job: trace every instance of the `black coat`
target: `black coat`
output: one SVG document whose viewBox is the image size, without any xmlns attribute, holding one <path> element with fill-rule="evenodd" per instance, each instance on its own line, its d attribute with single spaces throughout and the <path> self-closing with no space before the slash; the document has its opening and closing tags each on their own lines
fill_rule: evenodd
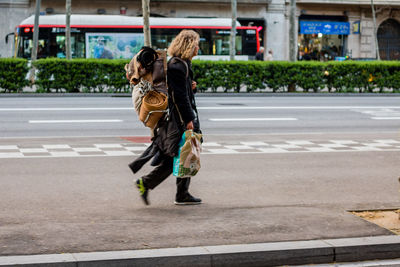
<svg viewBox="0 0 400 267">
<path fill-rule="evenodd" d="M 183 120 L 185 126 L 192 120 L 194 124 L 194 132 L 200 132 L 200 126 L 196 104 L 194 95 L 196 90 L 192 90 L 193 73 L 190 61 L 184 61 L 181 59 L 174 57 L 169 60 L 168 65 L 167 78 L 169 94 L 169 103 L 173 105 L 172 95 L 173 95 L 175 102 Z M 178 114 L 175 115 L 179 116 Z"/>
<path fill-rule="evenodd" d="M 200 126 L 194 95 L 196 91 L 192 89 L 193 72 L 191 68 L 191 62 L 175 58 L 172 58 L 168 63 L 167 77 L 169 98 L 168 99 L 169 108 L 174 113 L 175 121 L 179 121 L 179 116 L 174 105 L 172 98 L 172 94 L 174 95 L 174 99 L 182 118 L 184 124 L 178 132 L 178 139 L 175 141 L 171 140 L 168 135 L 170 132 L 163 131 L 164 134 L 159 134 L 159 129 L 162 128 L 167 129 L 172 124 L 165 120 L 165 118 L 160 120 L 155 130 L 155 137 L 153 138 L 153 142 L 142 155 L 129 165 L 132 171 L 135 173 L 140 170 L 141 167 L 152 158 L 153 158 L 151 165 L 156 166 L 164 162 L 171 155 L 171 149 L 176 154 L 179 147 L 178 144 L 183 133 L 186 129 L 186 124 L 193 120 L 194 132 L 200 132 Z"/>
</svg>

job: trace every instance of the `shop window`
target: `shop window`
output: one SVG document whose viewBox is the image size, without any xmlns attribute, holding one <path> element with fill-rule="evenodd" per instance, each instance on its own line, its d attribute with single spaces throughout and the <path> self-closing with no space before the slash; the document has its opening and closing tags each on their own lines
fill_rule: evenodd
<svg viewBox="0 0 400 267">
<path fill-rule="evenodd" d="M 345 35 L 325 35 L 321 33 L 317 34 L 300 34 L 298 38 L 298 60 L 307 60 L 328 61 L 337 59 L 338 57 L 342 57 L 346 56 L 345 51 L 345 44 L 347 36 Z"/>
<path fill-rule="evenodd" d="M 347 37 L 350 33 L 350 24 L 345 21 L 345 17 L 315 16 L 303 17 L 304 20 L 299 20 L 300 30 L 298 37 L 298 60 L 315 60 L 319 61 L 342 60 L 346 55 Z"/>
</svg>

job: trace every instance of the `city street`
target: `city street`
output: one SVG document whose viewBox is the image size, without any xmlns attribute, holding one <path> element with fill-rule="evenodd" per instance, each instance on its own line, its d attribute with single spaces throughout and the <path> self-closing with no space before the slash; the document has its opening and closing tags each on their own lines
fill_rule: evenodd
<svg viewBox="0 0 400 267">
<path fill-rule="evenodd" d="M 143 205 L 133 181 L 152 169 L 147 165 L 134 177 L 127 165 L 145 149 L 149 142 L 149 130 L 142 125 L 133 109 L 130 98 L 92 97 L 62 97 L 0 98 L 0 255 L 11 255 L 97 251 L 235 244 L 388 235 L 393 233 L 350 214 L 351 210 L 400 208 L 399 178 L 400 174 L 400 97 L 288 97 L 256 96 L 246 97 L 230 96 L 212 97 L 198 96 L 197 101 L 204 138 L 201 172 L 192 179 L 191 192 L 204 200 L 201 206 L 181 207 L 173 205 L 175 193 L 175 182 L 172 176 L 149 194 L 151 206 Z"/>
</svg>

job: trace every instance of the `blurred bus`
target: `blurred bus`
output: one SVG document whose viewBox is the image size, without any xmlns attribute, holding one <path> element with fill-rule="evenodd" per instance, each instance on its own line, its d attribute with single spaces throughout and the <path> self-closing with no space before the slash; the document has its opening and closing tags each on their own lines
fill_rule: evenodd
<svg viewBox="0 0 400 267">
<path fill-rule="evenodd" d="M 92 58 L 129 59 L 140 50 L 144 44 L 143 25 L 143 18 L 115 15 L 71 15 L 71 50 L 72 58 Z M 200 44 L 199 55 L 195 58 L 211 60 L 229 59 L 229 44 L 231 24 L 231 19 L 223 18 L 170 18 L 155 17 L 150 18 L 152 47 L 156 49 L 166 49 L 177 34 L 183 29 L 192 29 L 200 34 Z M 39 34 L 38 58 L 56 57 L 65 59 L 65 15 L 46 15 L 39 18 L 40 29 Z M 241 26 L 237 21 L 236 46 L 236 59 L 241 60 L 253 59 L 260 46 L 259 41 L 259 32 L 261 27 Z M 33 43 L 33 35 L 34 15 L 24 20 L 16 27 L 14 57 L 30 59 Z"/>
</svg>

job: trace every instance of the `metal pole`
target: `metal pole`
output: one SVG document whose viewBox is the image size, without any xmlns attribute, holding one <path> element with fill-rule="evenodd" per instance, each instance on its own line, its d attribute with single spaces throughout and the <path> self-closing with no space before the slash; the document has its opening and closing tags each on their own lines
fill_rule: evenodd
<svg viewBox="0 0 400 267">
<path fill-rule="evenodd" d="M 230 60 L 234 60 L 235 59 L 236 49 L 236 43 L 235 45 L 236 37 L 236 28 L 237 10 L 237 0 L 231 0 L 231 5 L 232 19 L 232 23 L 230 37 Z"/>
<path fill-rule="evenodd" d="M 31 60 L 34 61 L 37 59 L 38 42 L 39 32 L 39 20 L 40 12 L 41 0 L 36 0 L 35 15 L 34 23 L 33 36 L 33 45 L 31 55 Z"/>
<path fill-rule="evenodd" d="M 149 22 L 150 4 L 150 0 L 142 0 L 143 19 L 143 26 L 144 38 L 144 42 L 145 46 L 147 46 L 151 47 L 151 35 Z"/>
<path fill-rule="evenodd" d="M 296 0 L 290 0 L 290 16 L 289 23 L 290 21 L 289 40 L 289 60 L 293 62 L 296 61 L 297 57 L 297 39 L 296 16 Z"/>
<path fill-rule="evenodd" d="M 371 6 L 373 18 L 374 31 L 374 35 L 376 50 L 376 56 L 377 60 L 380 60 L 379 46 L 378 42 L 377 33 L 376 14 L 374 6 L 373 0 L 371 0 Z"/>
<path fill-rule="evenodd" d="M 71 0 L 66 0 L 66 28 L 65 35 L 66 59 L 69 60 L 71 59 L 71 30 L 70 25 L 71 7 Z"/>
</svg>

